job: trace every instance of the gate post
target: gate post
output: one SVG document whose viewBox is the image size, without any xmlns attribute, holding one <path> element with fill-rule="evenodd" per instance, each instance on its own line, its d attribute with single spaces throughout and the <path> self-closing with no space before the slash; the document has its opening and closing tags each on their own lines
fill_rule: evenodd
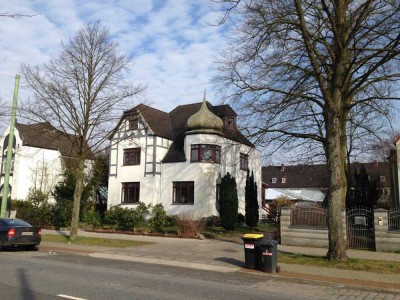
<svg viewBox="0 0 400 300">
<path fill-rule="evenodd" d="M 281 241 L 281 245 L 285 245 L 286 241 L 286 234 L 288 233 L 288 229 L 291 223 L 291 208 L 289 207 L 281 207 L 280 218 L 280 227 Z"/>
<path fill-rule="evenodd" d="M 380 208 L 374 210 L 374 220 L 375 242 L 375 248 L 377 252 L 383 252 L 384 250 L 382 246 L 382 242 L 383 242 L 388 231 L 388 210 Z"/>
</svg>

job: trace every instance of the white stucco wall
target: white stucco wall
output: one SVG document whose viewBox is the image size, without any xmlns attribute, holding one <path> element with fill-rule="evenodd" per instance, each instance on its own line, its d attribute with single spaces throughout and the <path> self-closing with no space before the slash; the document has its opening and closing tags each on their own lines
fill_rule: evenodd
<svg viewBox="0 0 400 300">
<path fill-rule="evenodd" d="M 161 190 L 160 183 L 161 161 L 167 153 L 168 149 L 171 144 L 170 140 L 151 135 L 147 135 L 143 128 L 143 124 L 140 124 L 141 128 L 140 134 L 134 134 L 128 138 L 117 141 L 112 139 L 111 143 L 115 143 L 110 153 L 110 171 L 108 193 L 108 208 L 118 205 L 125 208 L 135 208 L 137 204 L 122 204 L 122 183 L 127 182 L 140 182 L 140 202 L 154 205 L 159 202 Z M 123 165 L 124 148 L 140 148 L 141 152 L 140 165 Z"/>
<path fill-rule="evenodd" d="M 14 168 L 10 180 L 10 184 L 12 188 L 11 195 L 11 199 L 25 200 L 28 195 L 30 189 L 34 188 L 39 189 L 46 193 L 50 193 L 62 177 L 62 166 L 60 153 L 56 150 L 45 149 L 27 146 L 24 146 L 17 129 L 15 129 L 16 146 L 14 150 Z M 2 148 L 4 140 L 9 133 L 9 129 L 7 129 L 3 135 L 0 144 Z M 4 184 L 4 175 L 1 178 L 1 184 Z M 3 153 L 3 147 L 0 152 Z"/>
<path fill-rule="evenodd" d="M 217 178 L 225 176 L 228 172 L 236 178 L 239 202 L 239 212 L 244 214 L 245 206 L 245 187 L 247 172 L 240 169 L 240 152 L 249 155 L 249 169 L 254 172 L 258 188 L 258 197 L 261 208 L 261 169 L 260 152 L 253 148 L 226 139 L 217 135 L 203 134 L 194 134 L 185 136 L 185 148 L 186 162 L 172 163 L 165 163 L 160 166 L 161 175 L 146 175 L 144 167 L 144 157 L 146 153 L 142 150 L 140 166 L 123 166 L 123 149 L 137 147 L 146 148 L 150 143 L 143 137 L 120 141 L 111 154 L 111 162 L 116 162 L 117 175 L 109 177 L 108 208 L 117 205 L 134 208 L 135 204 L 121 204 L 122 182 L 140 182 L 140 202 L 154 205 L 158 203 L 162 203 L 168 214 L 182 214 L 196 218 L 218 215 L 216 207 L 216 186 Z M 221 164 L 216 163 L 190 162 L 191 144 L 213 144 L 221 146 Z M 173 199 L 173 182 L 179 181 L 194 181 L 194 204 L 172 204 Z M 157 163 L 162 160 L 167 151 L 166 145 L 170 146 L 171 142 L 157 137 L 156 141 L 157 145 L 156 156 Z"/>
</svg>

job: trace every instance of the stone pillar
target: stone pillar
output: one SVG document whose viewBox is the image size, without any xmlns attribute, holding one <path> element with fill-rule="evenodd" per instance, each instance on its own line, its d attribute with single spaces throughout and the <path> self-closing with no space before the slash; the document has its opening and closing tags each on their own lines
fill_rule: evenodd
<svg viewBox="0 0 400 300">
<path fill-rule="evenodd" d="M 376 252 L 380 252 L 384 251 L 383 246 L 384 241 L 387 237 L 388 229 L 388 211 L 385 209 L 379 208 L 381 209 L 375 209 L 374 212 L 374 222 L 375 238 L 375 242 Z"/>
<path fill-rule="evenodd" d="M 285 245 L 286 239 L 285 241 L 285 236 L 288 232 L 289 227 L 291 223 L 291 208 L 289 207 L 281 207 L 280 218 L 280 227 L 281 241 L 281 245 Z"/>
</svg>

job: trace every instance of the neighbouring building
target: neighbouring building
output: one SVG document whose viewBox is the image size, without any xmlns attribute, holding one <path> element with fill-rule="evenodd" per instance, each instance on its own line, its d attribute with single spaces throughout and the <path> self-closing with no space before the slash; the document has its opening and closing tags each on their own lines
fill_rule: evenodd
<svg viewBox="0 0 400 300">
<path fill-rule="evenodd" d="M 76 147 L 74 147 L 75 136 L 61 132 L 48 123 L 44 122 L 45 123 L 25 124 L 16 123 L 14 134 L 12 159 L 11 174 L 9 184 L 9 194 L 12 199 L 25 200 L 31 189 L 43 191 L 51 196 L 51 192 L 55 186 L 62 178 L 63 173 L 66 167 L 73 159 L 76 155 Z M 2 137 L 0 143 L 2 157 L 1 158 L 1 195 L 4 187 L 4 176 L 10 128 L 7 128 Z"/>
<path fill-rule="evenodd" d="M 204 102 L 178 106 L 169 113 L 141 104 L 125 112 L 110 138 L 110 169 L 108 189 L 108 208 L 119 206 L 126 208 L 135 208 L 139 202 L 155 205 L 161 203 L 168 214 L 185 214 L 196 219 L 218 214 L 218 206 L 221 178 L 229 173 L 236 178 L 239 202 L 239 212 L 244 214 L 245 204 L 245 183 L 248 170 L 253 171 L 259 190 L 258 196 L 261 204 L 261 176 L 260 153 L 255 147 L 237 128 L 237 115 L 229 105 L 212 105 L 204 100 Z"/>
<path fill-rule="evenodd" d="M 399 190 L 400 182 L 400 137 L 398 137 L 395 142 L 394 145 L 395 145 L 395 149 L 391 150 L 390 153 L 389 158 L 390 166 L 390 170 L 392 181 L 391 179 L 392 187 L 391 185 L 392 191 L 392 195 L 394 207 L 399 208 L 400 206 L 400 194 Z"/>
<path fill-rule="evenodd" d="M 263 197 L 263 205 L 268 211 L 268 204 L 278 197 L 284 196 L 296 202 L 309 203 L 322 203 L 326 195 L 329 184 L 329 176 L 326 164 L 316 164 L 314 165 L 296 165 L 266 166 L 262 167 Z M 390 168 L 388 162 L 374 162 L 370 163 L 352 163 L 350 167 L 350 172 L 352 177 L 350 184 L 350 192 L 354 191 L 357 179 L 355 174 L 361 174 L 364 168 L 370 182 L 375 182 L 376 191 L 379 196 L 380 201 L 388 202 L 391 207 L 391 198 L 390 194 L 391 188 L 390 177 Z"/>
</svg>

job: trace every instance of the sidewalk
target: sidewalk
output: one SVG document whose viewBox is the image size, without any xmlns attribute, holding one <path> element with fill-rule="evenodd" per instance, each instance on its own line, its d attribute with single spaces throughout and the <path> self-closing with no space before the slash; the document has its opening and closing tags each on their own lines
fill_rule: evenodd
<svg viewBox="0 0 400 300">
<path fill-rule="evenodd" d="M 85 254 L 93 257 L 175 266 L 222 272 L 249 272 L 263 276 L 274 276 L 278 278 L 287 278 L 357 285 L 378 288 L 400 289 L 400 274 L 382 274 L 360 271 L 356 271 L 278 263 L 282 271 L 278 274 L 270 274 L 259 271 L 244 269 L 244 251 L 241 239 L 229 240 L 210 239 L 200 240 L 144 236 L 100 233 L 80 231 L 78 236 L 100 237 L 104 238 L 143 241 L 153 243 L 144 246 L 128 248 L 112 248 L 75 245 L 68 245 L 56 243 L 42 242 L 40 246 L 40 251 L 56 252 L 75 252 Z M 400 254 L 355 250 L 348 249 L 347 255 L 352 258 L 360 258 L 364 259 L 394 261 L 400 262 Z M 326 254 L 327 249 L 283 246 L 278 245 L 278 252 L 283 252 L 322 256 Z M 43 234 L 62 234 L 64 233 L 52 230 L 43 230 Z"/>
</svg>

